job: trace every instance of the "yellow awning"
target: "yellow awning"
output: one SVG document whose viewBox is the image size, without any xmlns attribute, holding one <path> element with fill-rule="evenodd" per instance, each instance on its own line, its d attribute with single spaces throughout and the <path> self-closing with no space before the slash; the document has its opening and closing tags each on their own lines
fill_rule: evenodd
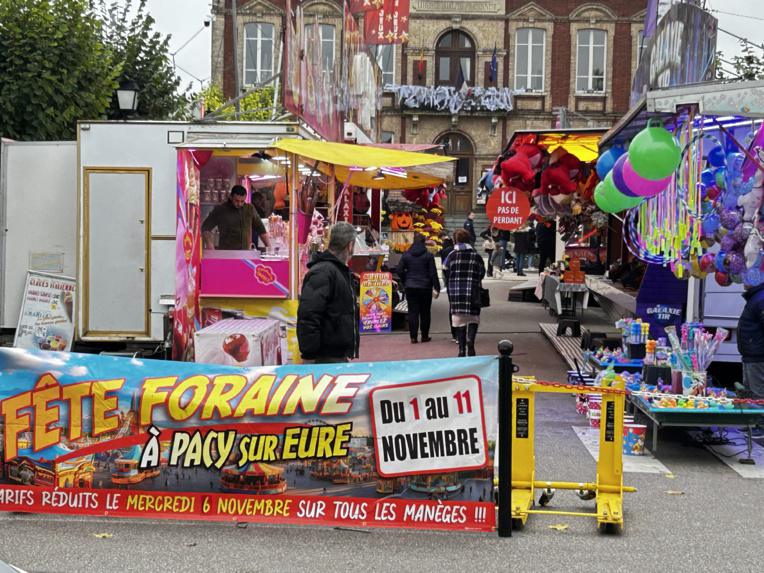
<svg viewBox="0 0 764 573">
<path fill-rule="evenodd" d="M 290 139 L 281 139 L 272 146 L 282 151 L 298 155 L 305 160 L 320 161 L 319 168 L 324 174 L 330 174 L 334 165 L 334 174 L 340 182 L 362 187 L 381 189 L 412 189 L 432 187 L 443 183 L 444 179 L 433 175 L 409 169 L 419 166 L 433 165 L 453 161 L 457 158 L 446 156 L 348 144 Z M 379 168 L 399 168 L 405 171 L 399 176 L 386 173 L 383 179 L 374 179 Z"/>
<path fill-rule="evenodd" d="M 401 168 L 412 167 L 456 160 L 452 157 L 431 154 L 410 152 L 393 149 L 329 142 L 292 139 L 279 139 L 273 147 L 289 153 L 294 153 L 306 158 L 338 166 L 363 168 L 378 167 Z"/>
</svg>

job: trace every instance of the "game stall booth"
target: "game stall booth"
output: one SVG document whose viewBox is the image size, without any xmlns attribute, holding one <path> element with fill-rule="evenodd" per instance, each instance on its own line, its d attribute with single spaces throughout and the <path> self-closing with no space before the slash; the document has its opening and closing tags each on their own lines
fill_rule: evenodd
<svg viewBox="0 0 764 573">
<path fill-rule="evenodd" d="M 621 348 L 600 348 L 587 357 L 594 370 L 626 376 L 630 404 L 653 424 L 653 450 L 657 449 L 658 431 L 662 426 L 747 427 L 747 454 L 740 463 L 752 463 L 750 426 L 764 419 L 764 402 L 735 394 L 741 387 L 732 388 L 733 379 L 723 374 L 713 381 L 707 373 L 718 352 L 735 344 L 734 322 L 716 322 L 714 304 L 705 291 L 713 281 L 713 287 L 757 286 L 764 282 L 764 253 L 762 205 L 764 174 L 764 131 L 762 127 L 764 82 L 711 83 L 651 91 L 624 120 L 603 137 L 597 167 L 603 176 L 594 193 L 595 202 L 604 212 L 623 215 L 624 243 L 629 252 L 649 267 L 637 297 L 636 318 L 624 317 L 615 324 L 622 332 Z M 663 281 L 647 280 L 650 272 L 662 273 Z M 678 298 L 671 293 L 672 285 L 681 285 Z"/>
<path fill-rule="evenodd" d="M 176 295 L 173 334 L 173 359 L 240 366 L 274 365 L 300 361 L 295 332 L 299 290 L 312 252 L 324 247 L 324 227 L 338 220 L 352 221 L 353 189 L 414 189 L 438 187 L 443 179 L 427 173 L 427 166 L 453 161 L 450 157 L 374 147 L 297 139 L 279 139 L 268 149 L 237 148 L 235 144 L 218 146 L 186 144 L 178 149 L 176 265 Z M 228 201 L 229 191 L 236 183 L 246 188 L 246 201 L 265 211 L 262 217 L 271 244 L 257 248 L 257 232 L 252 230 L 249 250 L 204 249 L 202 226 L 215 206 Z M 378 269 L 386 252 L 373 238 L 371 247 L 360 233 L 351 267 L 356 272 Z M 212 233 L 213 244 L 218 244 L 220 233 Z"/>
<path fill-rule="evenodd" d="M 529 215 L 547 228 L 551 241 L 545 240 L 540 258 L 552 263 L 543 269 L 539 279 L 515 286 L 510 291 L 510 297 L 516 291 L 522 291 L 523 299 L 527 301 L 527 293 L 533 292 L 559 319 L 558 329 L 562 334 L 570 328 L 573 335 L 580 336 L 580 322 L 575 308 L 587 309 L 589 298 L 586 278 L 590 272 L 603 272 L 608 216 L 599 210 L 593 200 L 593 191 L 599 180 L 595 164 L 598 157 L 598 142 L 605 132 L 603 128 L 575 128 L 550 130 L 523 130 L 515 132 L 496 161 L 492 169 L 482 177 L 481 186 L 489 196 L 486 203 L 489 219 L 496 209 L 493 205 L 504 189 L 516 190 L 531 200 Z M 495 225 L 504 230 L 520 229 L 526 224 L 524 220 L 515 226 Z M 513 209 L 512 205 L 500 208 Z"/>
</svg>

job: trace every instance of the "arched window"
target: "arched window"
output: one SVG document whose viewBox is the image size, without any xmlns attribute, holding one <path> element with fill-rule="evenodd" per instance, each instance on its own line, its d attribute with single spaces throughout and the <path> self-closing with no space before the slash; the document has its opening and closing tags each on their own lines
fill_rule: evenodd
<svg viewBox="0 0 764 573">
<path fill-rule="evenodd" d="M 460 88 L 465 82 L 469 85 L 474 85 L 475 81 L 474 73 L 475 47 L 471 38 L 462 31 L 455 30 L 445 33 L 439 40 L 436 46 L 436 85 L 442 85 Z"/>
<path fill-rule="evenodd" d="M 244 28 L 245 32 L 244 51 L 244 85 L 252 85 L 265 81 L 273 75 L 274 24 L 265 23 L 247 23 Z"/>
</svg>

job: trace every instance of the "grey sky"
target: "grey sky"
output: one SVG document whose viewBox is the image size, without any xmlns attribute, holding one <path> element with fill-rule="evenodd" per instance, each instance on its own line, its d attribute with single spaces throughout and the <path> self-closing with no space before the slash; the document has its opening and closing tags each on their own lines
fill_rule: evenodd
<svg viewBox="0 0 764 573">
<path fill-rule="evenodd" d="M 211 0 L 148 0 L 147 5 L 149 11 L 155 19 L 157 30 L 165 34 L 172 34 L 170 48 L 173 52 L 202 28 L 205 16 L 210 13 Z M 764 25 L 764 0 L 706 0 L 706 5 L 713 10 L 721 10 L 728 13 L 744 15 L 744 17 L 714 12 L 719 21 L 719 28 L 729 31 L 760 44 L 764 41 L 764 34 L 760 33 Z M 176 54 L 178 72 L 185 82 L 193 81 L 195 91 L 199 89 L 201 79 L 206 84 L 210 77 L 211 47 L 211 27 L 208 27 Z M 729 59 L 740 51 L 739 41 L 720 31 L 718 39 L 718 48 L 724 52 L 725 58 Z"/>
</svg>

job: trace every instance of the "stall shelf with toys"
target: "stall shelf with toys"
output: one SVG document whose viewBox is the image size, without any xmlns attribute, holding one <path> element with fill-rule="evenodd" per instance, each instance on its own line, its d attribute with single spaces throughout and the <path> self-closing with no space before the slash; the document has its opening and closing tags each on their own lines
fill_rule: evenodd
<svg viewBox="0 0 764 573">
<path fill-rule="evenodd" d="M 597 372 L 594 383 L 602 383 L 615 376 L 623 376 L 628 394 L 627 399 L 635 413 L 639 412 L 652 423 L 652 451 L 657 449 L 659 429 L 665 426 L 700 427 L 748 427 L 764 419 L 764 405 L 754 400 L 739 399 L 731 389 L 709 386 L 707 371 L 720 347 L 730 333 L 724 329 L 707 330 L 701 323 L 683 323 L 679 329 L 673 326 L 664 327 L 665 335 L 656 339 L 650 339 L 650 325 L 638 319 L 623 319 L 616 324 L 623 336 L 623 347 L 613 350 L 601 348 L 589 354 L 588 362 Z M 577 404 L 577 410 L 582 413 L 597 409 L 596 404 Z"/>
</svg>

